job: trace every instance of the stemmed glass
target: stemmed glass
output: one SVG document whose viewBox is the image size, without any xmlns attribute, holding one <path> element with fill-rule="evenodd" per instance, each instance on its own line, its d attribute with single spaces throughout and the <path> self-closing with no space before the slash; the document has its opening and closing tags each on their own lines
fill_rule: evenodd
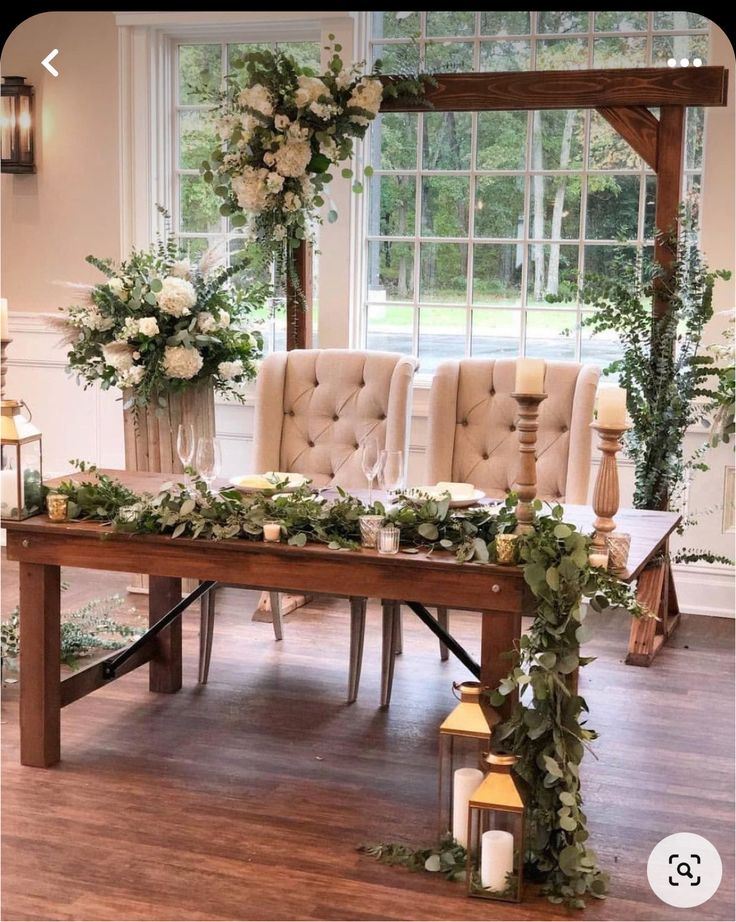
<svg viewBox="0 0 736 922">
<path fill-rule="evenodd" d="M 195 443 L 194 428 L 192 424 L 179 424 L 177 434 L 177 454 L 184 469 L 191 467 L 195 452 Z"/>
<path fill-rule="evenodd" d="M 380 489 L 386 492 L 396 491 L 403 489 L 404 483 L 404 456 L 402 451 L 390 450 L 383 450 L 380 456 L 380 464 L 378 477 Z"/>
<path fill-rule="evenodd" d="M 381 459 L 378 442 L 376 438 L 368 437 L 362 442 L 361 461 L 361 465 L 362 471 L 368 482 L 369 492 L 368 505 L 372 506 L 372 501 L 373 481 L 379 472 Z"/>
<path fill-rule="evenodd" d="M 200 437 L 197 443 L 196 456 L 196 468 L 199 475 L 206 483 L 208 490 L 211 490 L 212 483 L 219 475 L 221 468 L 221 450 L 219 441 L 215 438 L 207 437 Z"/>
</svg>

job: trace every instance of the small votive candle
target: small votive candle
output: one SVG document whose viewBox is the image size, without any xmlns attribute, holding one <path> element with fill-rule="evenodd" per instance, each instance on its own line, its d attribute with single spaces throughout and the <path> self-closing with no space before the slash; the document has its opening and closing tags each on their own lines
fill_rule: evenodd
<svg viewBox="0 0 736 922">
<path fill-rule="evenodd" d="M 384 520 L 384 516 L 380 515 L 364 515 L 359 517 L 359 521 L 361 536 L 361 543 L 364 548 L 376 548 L 378 533 Z"/>
<path fill-rule="evenodd" d="M 268 521 L 263 523 L 263 529 L 264 541 L 269 542 L 280 542 L 281 530 L 280 522 Z"/>
<path fill-rule="evenodd" d="M 502 534 L 496 536 L 495 540 L 496 558 L 497 563 L 501 565 L 514 565 L 517 561 L 517 535 L 513 534 Z"/>
<path fill-rule="evenodd" d="M 615 571 L 622 571 L 626 569 L 627 565 L 631 542 L 631 535 L 626 533 L 614 532 L 606 536 L 606 542 L 608 550 L 609 560 L 609 568 Z"/>
<path fill-rule="evenodd" d="M 609 556 L 607 551 L 596 551 L 591 552 L 589 555 L 589 566 L 595 568 L 607 568 Z"/>
<path fill-rule="evenodd" d="M 378 532 L 377 546 L 379 554 L 395 554 L 399 551 L 400 530 L 392 525 L 381 527 Z"/>
<path fill-rule="evenodd" d="M 68 497 L 62 494 L 54 493 L 47 494 L 46 502 L 49 520 L 57 522 L 62 521 L 66 521 L 68 509 Z"/>
</svg>

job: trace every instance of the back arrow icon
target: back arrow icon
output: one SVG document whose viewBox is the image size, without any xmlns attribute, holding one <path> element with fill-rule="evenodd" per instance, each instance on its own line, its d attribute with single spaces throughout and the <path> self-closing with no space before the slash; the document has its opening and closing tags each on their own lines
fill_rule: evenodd
<svg viewBox="0 0 736 922">
<path fill-rule="evenodd" d="M 58 55 L 59 51 L 58 49 L 54 49 L 42 60 L 41 64 L 55 77 L 59 75 L 58 70 L 50 64 L 50 61 L 54 59 Z"/>
</svg>

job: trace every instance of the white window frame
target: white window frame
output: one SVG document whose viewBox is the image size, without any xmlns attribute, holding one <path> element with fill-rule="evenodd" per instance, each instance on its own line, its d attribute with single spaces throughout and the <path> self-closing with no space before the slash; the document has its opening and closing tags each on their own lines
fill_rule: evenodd
<svg viewBox="0 0 736 922">
<path fill-rule="evenodd" d="M 159 202 L 177 219 L 178 204 L 173 202 L 176 148 L 176 110 L 173 104 L 177 44 L 184 42 L 223 43 L 317 41 L 324 50 L 332 33 L 343 48 L 341 55 L 348 65 L 353 62 L 354 24 L 351 13 L 238 12 L 135 12 L 115 14 L 120 36 L 119 49 L 120 92 L 119 97 L 120 219 L 121 258 L 133 247 L 147 247 L 163 225 L 155 206 Z M 331 186 L 332 201 L 340 216 L 335 224 L 324 223 L 320 236 L 321 263 L 320 284 L 319 341 L 321 348 L 350 346 L 350 310 L 346 310 L 345 292 L 353 289 L 352 242 L 356 236 L 350 182 L 337 175 Z"/>
</svg>

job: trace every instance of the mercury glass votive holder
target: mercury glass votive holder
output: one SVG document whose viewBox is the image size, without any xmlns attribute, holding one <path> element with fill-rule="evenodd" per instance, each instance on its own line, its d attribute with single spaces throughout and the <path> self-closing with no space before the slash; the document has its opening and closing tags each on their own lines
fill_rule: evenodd
<svg viewBox="0 0 736 922">
<path fill-rule="evenodd" d="M 46 501 L 49 520 L 57 522 L 66 521 L 68 510 L 68 497 L 62 494 L 54 493 L 48 493 Z"/>
<path fill-rule="evenodd" d="M 370 515 L 364 515 L 359 517 L 359 521 L 361 537 L 361 543 L 363 547 L 376 549 L 377 541 L 379 531 L 384 520 L 384 515 Z"/>
<path fill-rule="evenodd" d="M 625 570 L 627 566 L 631 542 L 631 535 L 626 533 L 616 532 L 612 532 L 606 536 L 606 544 L 608 549 L 609 559 L 608 564 L 610 569 L 614 571 L 621 571 Z"/>
<path fill-rule="evenodd" d="M 398 554 L 400 537 L 400 529 L 392 525 L 381 527 L 378 532 L 377 541 L 377 546 L 379 554 Z"/>
<path fill-rule="evenodd" d="M 515 565 L 517 562 L 517 542 L 518 536 L 514 534 L 500 534 L 495 537 L 496 562 L 501 565 Z"/>
</svg>

